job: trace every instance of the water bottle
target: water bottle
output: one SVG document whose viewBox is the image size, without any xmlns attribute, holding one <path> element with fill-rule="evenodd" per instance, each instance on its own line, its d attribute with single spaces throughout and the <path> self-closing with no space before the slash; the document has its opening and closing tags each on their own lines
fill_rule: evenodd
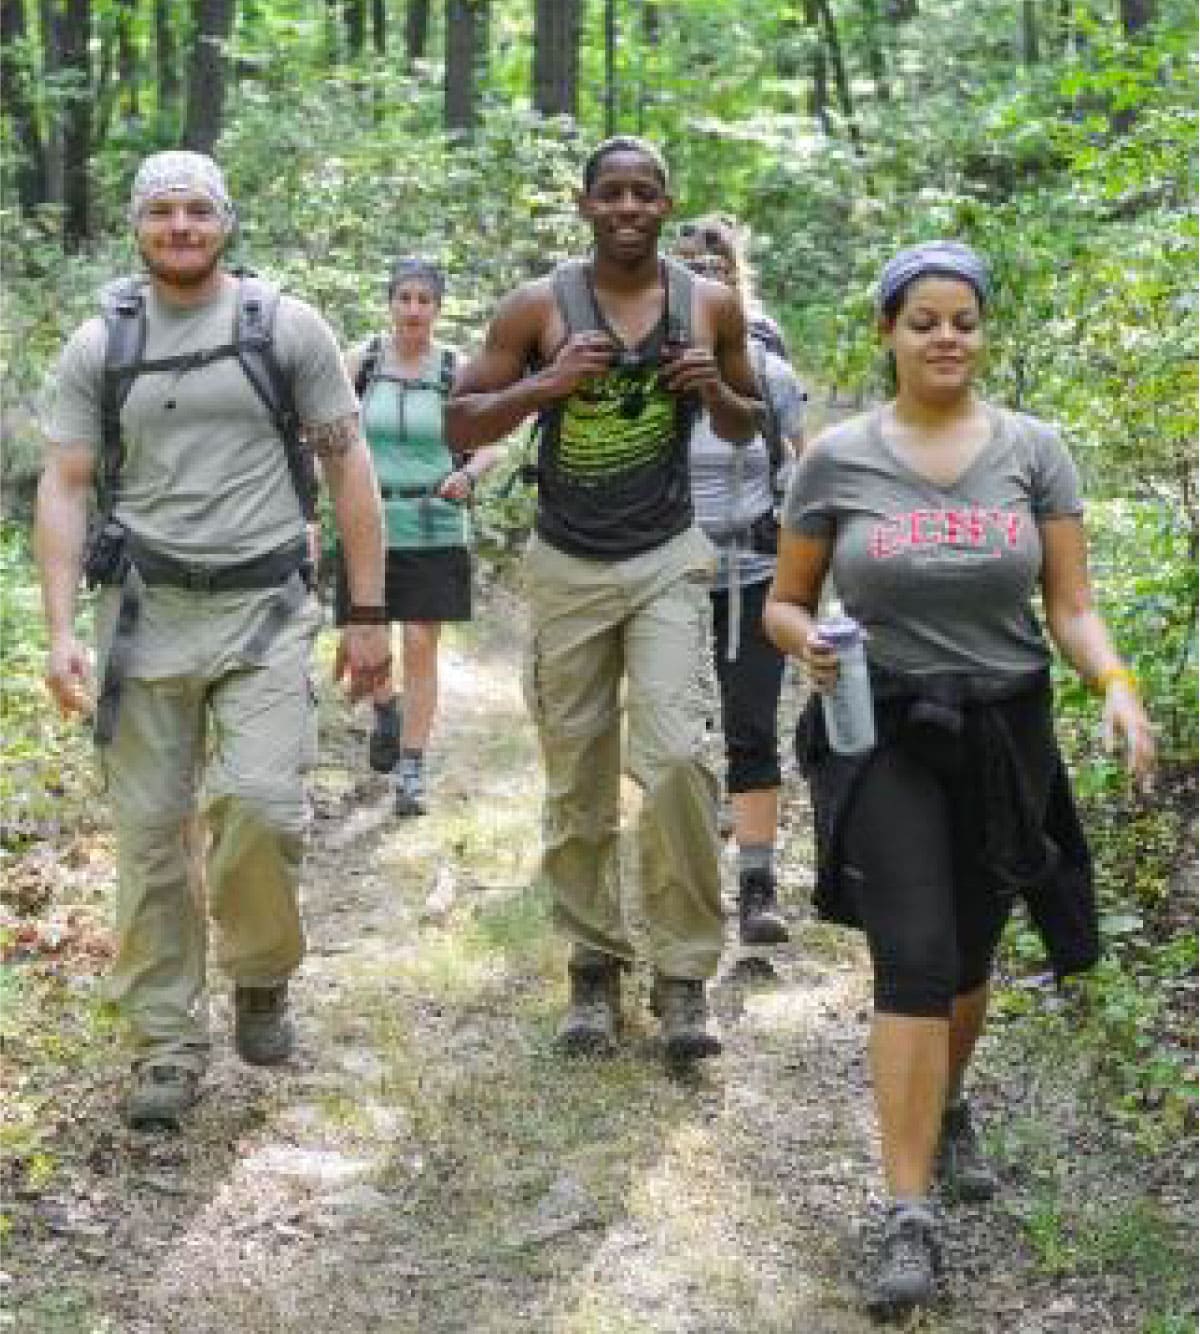
<svg viewBox="0 0 1200 1334">
<path fill-rule="evenodd" d="M 835 687 L 821 696 L 828 740 L 832 751 L 844 754 L 857 754 L 872 749 L 876 739 L 872 697 L 864 646 L 863 629 L 855 619 L 838 612 L 819 622 L 817 628 L 820 638 L 838 653 L 839 670 Z"/>
</svg>

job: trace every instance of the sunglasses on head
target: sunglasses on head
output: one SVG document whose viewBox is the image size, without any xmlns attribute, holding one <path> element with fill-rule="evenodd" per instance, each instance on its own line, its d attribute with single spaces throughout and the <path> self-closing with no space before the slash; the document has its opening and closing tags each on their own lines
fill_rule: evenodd
<svg viewBox="0 0 1200 1334">
<path fill-rule="evenodd" d="M 692 223 L 682 223 L 679 228 L 680 239 L 697 240 L 709 251 L 714 251 L 723 255 L 726 248 L 726 243 L 720 232 L 711 227 L 700 227 Z"/>
</svg>

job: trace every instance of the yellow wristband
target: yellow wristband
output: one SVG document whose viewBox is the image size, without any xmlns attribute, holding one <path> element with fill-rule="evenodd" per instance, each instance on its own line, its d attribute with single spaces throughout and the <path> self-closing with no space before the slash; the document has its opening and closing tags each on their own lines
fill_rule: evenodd
<svg viewBox="0 0 1200 1334">
<path fill-rule="evenodd" d="M 1100 695 L 1106 695 L 1109 687 L 1116 681 L 1122 681 L 1133 691 L 1137 694 L 1138 685 L 1136 677 L 1131 670 L 1123 666 L 1112 666 L 1101 671 L 1093 680 L 1092 687 L 1095 692 Z"/>
</svg>

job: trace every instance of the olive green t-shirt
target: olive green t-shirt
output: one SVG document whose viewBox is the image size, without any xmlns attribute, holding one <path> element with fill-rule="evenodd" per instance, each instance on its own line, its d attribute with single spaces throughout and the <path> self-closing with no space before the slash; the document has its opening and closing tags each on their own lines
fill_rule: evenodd
<svg viewBox="0 0 1200 1334">
<path fill-rule="evenodd" d="M 821 436 L 800 458 L 785 501 L 783 521 L 788 530 L 832 541 L 831 575 L 847 612 L 865 627 L 867 658 L 885 668 L 912 674 L 961 673 L 988 681 L 1016 679 L 1049 663 L 1049 650 L 1031 602 L 1042 573 L 1041 520 L 1082 514 L 1077 471 L 1057 432 L 1031 416 L 992 408 L 992 434 L 955 482 L 942 486 L 925 479 L 893 452 L 883 437 L 877 410 L 843 423 Z"/>
<path fill-rule="evenodd" d="M 230 565 L 258 556 L 304 536 L 304 523 L 281 440 L 265 407 L 234 356 L 194 368 L 147 373 L 137 376 L 121 414 L 124 457 L 113 514 L 141 540 L 168 557 L 211 566 Z M 274 348 L 282 370 L 291 378 L 300 421 L 318 426 L 356 413 L 357 403 L 331 329 L 309 305 L 284 294 L 275 313 Z M 89 445 L 98 455 L 101 441 L 101 391 L 106 332 L 98 316 L 76 329 L 59 358 L 45 430 L 52 443 Z M 230 278 L 211 301 L 199 307 L 173 308 L 146 287 L 147 359 L 159 359 L 213 348 L 232 342 L 237 296 L 237 280 Z"/>
</svg>

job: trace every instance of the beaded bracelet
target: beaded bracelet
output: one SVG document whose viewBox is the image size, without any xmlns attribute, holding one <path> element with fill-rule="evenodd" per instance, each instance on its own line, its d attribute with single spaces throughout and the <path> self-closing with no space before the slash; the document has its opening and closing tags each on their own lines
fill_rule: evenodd
<svg viewBox="0 0 1200 1334">
<path fill-rule="evenodd" d="M 1106 695 L 1109 687 L 1116 681 L 1122 681 L 1136 694 L 1138 689 L 1137 679 L 1130 669 L 1122 665 L 1108 667 L 1096 675 L 1092 683 L 1093 690 L 1100 695 Z"/>
</svg>

